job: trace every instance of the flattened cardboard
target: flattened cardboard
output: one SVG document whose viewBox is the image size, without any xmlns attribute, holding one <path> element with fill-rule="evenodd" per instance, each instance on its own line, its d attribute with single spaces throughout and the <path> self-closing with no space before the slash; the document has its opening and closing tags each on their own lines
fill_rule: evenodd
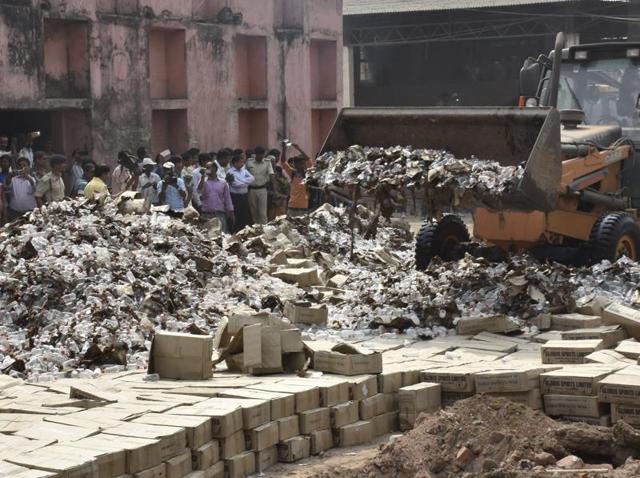
<svg viewBox="0 0 640 478">
<path fill-rule="evenodd" d="M 615 351 L 630 359 L 634 360 L 638 360 L 640 357 L 640 343 L 634 339 L 628 339 L 620 342 L 615 349 Z"/>
<path fill-rule="evenodd" d="M 162 332 L 158 332 L 154 338 L 151 346 L 148 374 L 158 373 L 161 378 L 183 380 L 204 380 L 212 377 L 213 371 L 212 353 L 213 349 L 213 338 L 209 336 Z"/>
</svg>

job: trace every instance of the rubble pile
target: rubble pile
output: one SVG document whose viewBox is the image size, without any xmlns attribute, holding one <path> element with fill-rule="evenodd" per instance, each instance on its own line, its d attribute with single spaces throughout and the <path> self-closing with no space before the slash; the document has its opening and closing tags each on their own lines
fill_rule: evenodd
<svg viewBox="0 0 640 478">
<path fill-rule="evenodd" d="M 577 476 L 614 476 L 612 462 L 622 465 L 632 446 L 628 425 L 621 422 L 609 429 L 585 424 L 566 424 L 555 421 L 523 405 L 500 398 L 479 395 L 459 402 L 450 408 L 431 415 L 422 415 L 415 428 L 404 436 L 395 438 L 381 448 L 377 455 L 358 471 L 337 469 L 325 476 L 345 476 L 350 478 L 395 476 L 402 477 L 425 476 L 441 477 L 450 476 L 485 476 L 536 477 L 557 476 L 572 469 Z M 638 461 L 631 460 L 615 472 L 616 476 L 634 476 L 626 473 L 638 469 Z"/>
<path fill-rule="evenodd" d="M 436 190 L 440 189 L 449 191 L 459 198 L 469 192 L 478 199 L 497 198 L 514 190 L 524 174 L 523 166 L 503 166 L 495 161 L 489 161 L 476 158 L 461 159 L 444 150 L 418 149 L 399 146 L 389 148 L 365 147 L 354 145 L 344 151 L 325 153 L 316 160 L 316 166 L 307 172 L 307 182 L 322 187 L 333 187 L 344 188 L 357 185 L 364 190 L 369 191 L 386 184 L 399 189 L 416 189 L 428 187 Z"/>
</svg>

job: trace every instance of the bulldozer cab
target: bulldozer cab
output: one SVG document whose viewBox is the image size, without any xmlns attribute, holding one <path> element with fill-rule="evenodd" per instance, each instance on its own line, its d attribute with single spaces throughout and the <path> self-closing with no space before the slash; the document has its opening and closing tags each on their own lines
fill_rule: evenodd
<svg viewBox="0 0 640 478">
<path fill-rule="evenodd" d="M 596 136 L 594 127 L 593 143 L 601 149 L 608 147 L 614 142 L 622 138 L 632 140 L 636 150 L 636 156 L 625 162 L 622 180 L 626 195 L 631 196 L 634 207 L 640 207 L 640 103 L 640 43 L 630 43 L 626 42 L 578 45 L 563 49 L 557 89 L 557 107 L 559 111 L 568 110 L 580 110 L 584 112 L 584 126 L 615 126 L 614 135 Z M 552 104 L 552 67 L 554 51 L 547 57 L 541 56 L 537 59 L 527 59 L 521 71 L 521 95 L 527 98 L 527 105 L 546 106 Z"/>
</svg>

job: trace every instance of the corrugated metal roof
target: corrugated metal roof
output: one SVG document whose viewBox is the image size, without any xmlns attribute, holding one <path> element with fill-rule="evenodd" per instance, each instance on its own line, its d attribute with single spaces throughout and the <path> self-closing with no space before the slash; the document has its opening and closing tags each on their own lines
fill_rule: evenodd
<svg viewBox="0 0 640 478">
<path fill-rule="evenodd" d="M 561 3 L 569 1 L 580 1 L 578 0 L 343 0 L 343 15 L 359 15 L 393 13 L 421 11 L 455 10 L 459 9 L 486 8 L 535 4 L 554 3 Z"/>
</svg>

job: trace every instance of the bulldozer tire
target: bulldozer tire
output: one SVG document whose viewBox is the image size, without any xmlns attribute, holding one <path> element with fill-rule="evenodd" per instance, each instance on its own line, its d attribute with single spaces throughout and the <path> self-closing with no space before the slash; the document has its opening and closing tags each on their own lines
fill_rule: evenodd
<svg viewBox="0 0 640 478">
<path fill-rule="evenodd" d="M 438 256 L 444 260 L 452 260 L 456 258 L 457 246 L 461 243 L 470 242 L 470 237 L 467 227 L 459 216 L 455 215 L 447 215 L 437 222 L 428 222 L 424 223 L 419 232 L 416 239 L 416 249 L 415 256 L 416 268 L 419 270 L 424 270 L 434 257 Z"/>
<path fill-rule="evenodd" d="M 594 262 L 599 262 L 603 260 L 607 260 L 614 262 L 624 256 L 626 256 L 634 261 L 638 261 L 640 250 L 640 227 L 634 218 L 629 214 L 625 212 L 610 212 L 602 215 L 594 225 L 591 233 L 590 242 L 590 259 Z"/>
</svg>

